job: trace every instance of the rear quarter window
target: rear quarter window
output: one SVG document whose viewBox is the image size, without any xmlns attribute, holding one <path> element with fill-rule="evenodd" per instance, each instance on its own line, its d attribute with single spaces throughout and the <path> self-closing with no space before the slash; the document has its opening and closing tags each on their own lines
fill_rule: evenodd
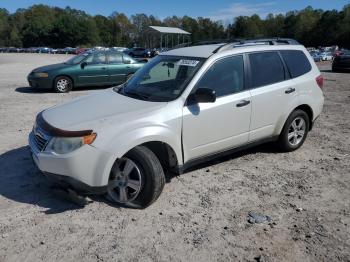
<svg viewBox="0 0 350 262">
<path fill-rule="evenodd" d="M 311 65 L 309 61 L 305 55 L 304 52 L 297 50 L 282 50 L 280 52 L 286 64 L 292 78 L 295 78 L 303 75 L 311 71 Z"/>
</svg>

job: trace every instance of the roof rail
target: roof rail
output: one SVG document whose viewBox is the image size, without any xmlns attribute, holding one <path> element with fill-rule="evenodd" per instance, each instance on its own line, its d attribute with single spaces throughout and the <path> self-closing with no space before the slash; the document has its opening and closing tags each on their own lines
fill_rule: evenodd
<svg viewBox="0 0 350 262">
<path fill-rule="evenodd" d="M 239 40 L 235 40 L 229 43 L 224 44 L 213 51 L 213 53 L 217 53 L 223 51 L 232 49 L 236 47 L 248 46 L 261 45 L 299 45 L 301 44 L 297 41 L 293 39 L 287 38 L 263 38 L 259 39 Z"/>
<path fill-rule="evenodd" d="M 185 47 L 199 46 L 204 45 L 222 44 L 226 44 L 230 42 L 232 42 L 232 40 L 222 39 L 215 39 L 213 40 L 205 40 L 194 42 L 185 43 L 177 45 L 171 48 L 171 49 L 175 49 Z"/>
</svg>

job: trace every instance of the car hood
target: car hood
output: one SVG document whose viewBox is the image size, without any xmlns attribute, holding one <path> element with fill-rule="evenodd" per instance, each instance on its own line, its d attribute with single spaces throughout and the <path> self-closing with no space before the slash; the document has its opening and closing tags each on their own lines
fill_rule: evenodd
<svg viewBox="0 0 350 262">
<path fill-rule="evenodd" d="M 55 106 L 43 111 L 43 118 L 51 125 L 57 128 L 71 131 L 75 131 L 87 129 L 92 129 L 96 131 L 103 128 L 105 125 L 110 124 L 117 123 L 121 125 L 125 122 L 133 121 L 146 116 L 150 116 L 151 112 L 155 111 L 163 107 L 168 103 L 164 102 L 152 102 L 134 99 L 117 93 L 111 88 L 106 90 L 96 92 L 89 95 L 74 99 L 69 102 Z"/>
<path fill-rule="evenodd" d="M 60 64 L 53 64 L 40 67 L 34 69 L 33 72 L 45 72 L 58 69 L 66 67 L 70 66 L 69 65 L 62 63 L 58 63 Z"/>
</svg>

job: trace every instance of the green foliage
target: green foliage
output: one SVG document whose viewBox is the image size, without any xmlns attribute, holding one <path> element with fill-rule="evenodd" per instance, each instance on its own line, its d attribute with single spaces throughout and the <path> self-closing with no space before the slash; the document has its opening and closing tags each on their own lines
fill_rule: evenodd
<svg viewBox="0 0 350 262">
<path fill-rule="evenodd" d="M 23 46 L 42 46 L 49 42 L 51 38 L 51 33 L 53 29 L 54 25 L 55 14 L 54 9 L 44 5 L 34 5 L 24 13 L 25 23 L 21 32 L 22 36 Z"/>
<path fill-rule="evenodd" d="M 270 14 L 263 20 L 257 15 L 235 17 L 226 27 L 219 21 L 213 21 L 208 18 L 200 17 L 196 18 L 172 16 L 161 20 L 152 15 L 136 14 L 129 18 L 125 14 L 116 12 L 107 17 L 101 15 L 91 16 L 82 11 L 69 8 L 50 7 L 45 5 L 34 5 L 26 9 L 19 9 L 11 15 L 6 9 L 0 9 L 0 46 L 22 46 L 26 47 L 37 46 L 63 47 L 70 46 L 74 47 L 105 46 L 131 46 L 135 45 L 153 47 L 159 46 L 160 37 L 154 34 L 150 34 L 149 27 L 151 25 L 178 27 L 192 33 L 188 41 L 195 42 L 203 40 L 269 37 L 287 37 L 294 38 L 306 46 L 332 45 L 336 44 L 346 47 L 350 47 L 350 5 L 346 5 L 341 11 L 333 10 L 326 11 L 316 10 L 311 7 L 298 11 L 293 11 L 278 15 Z M 168 45 L 177 44 L 178 38 L 171 36 L 163 40 L 163 45 L 166 41 Z"/>
<path fill-rule="evenodd" d="M 283 37 L 294 38 L 306 46 L 319 46 L 338 45 L 346 47 L 350 47 L 350 5 L 346 5 L 342 11 L 332 10 L 330 11 L 316 10 L 309 6 L 302 10 L 298 11 L 292 11 L 288 12 L 284 15 L 280 14 L 275 16 L 276 15 L 269 14 L 265 20 L 261 20 L 257 15 L 249 16 L 251 17 L 241 16 L 235 18 L 234 22 L 228 26 L 227 30 L 229 38 L 245 38 L 268 37 Z"/>
<path fill-rule="evenodd" d="M 9 27 L 8 21 L 9 19 L 9 15 L 7 10 L 5 9 L 0 9 L 0 46 L 3 46 L 7 44 L 6 41 L 7 32 Z"/>
<path fill-rule="evenodd" d="M 103 46 L 111 46 L 113 37 L 112 36 L 113 25 L 112 20 L 105 17 L 101 15 L 98 15 L 93 18 L 97 27 L 98 33 L 100 40 L 100 44 Z"/>
<path fill-rule="evenodd" d="M 350 46 L 350 3 L 343 8 L 342 12 L 340 12 L 340 23 L 341 27 L 339 29 L 339 44 L 342 45 L 346 46 Z"/>
</svg>

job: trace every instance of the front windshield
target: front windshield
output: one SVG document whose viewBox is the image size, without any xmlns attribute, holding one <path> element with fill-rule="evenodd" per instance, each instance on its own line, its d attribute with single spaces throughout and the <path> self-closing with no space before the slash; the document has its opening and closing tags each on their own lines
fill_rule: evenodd
<svg viewBox="0 0 350 262">
<path fill-rule="evenodd" d="M 205 59 L 201 58 L 195 58 L 175 56 L 158 56 L 141 68 L 122 88 L 117 91 L 120 93 L 138 99 L 157 102 L 166 102 L 171 101 L 180 96 L 194 75 L 202 65 Z"/>
<path fill-rule="evenodd" d="M 88 53 L 84 53 L 80 54 L 71 58 L 64 63 L 67 64 L 72 65 L 81 63 L 88 55 Z"/>
</svg>

